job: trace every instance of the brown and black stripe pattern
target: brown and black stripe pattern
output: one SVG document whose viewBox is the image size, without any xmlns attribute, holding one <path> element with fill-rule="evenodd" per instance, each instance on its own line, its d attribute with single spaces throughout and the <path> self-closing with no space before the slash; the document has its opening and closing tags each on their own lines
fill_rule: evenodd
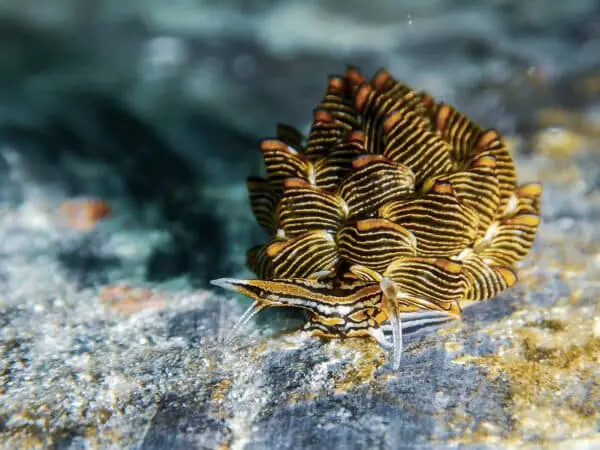
<svg viewBox="0 0 600 450">
<path fill-rule="evenodd" d="M 360 336 L 406 314 L 422 313 L 460 315 L 460 302 L 490 299 L 516 282 L 515 265 L 531 250 L 539 224 L 541 186 L 536 183 L 517 186 L 516 172 L 510 153 L 498 131 L 481 128 L 450 105 L 435 102 L 428 94 L 415 91 L 382 69 L 370 80 L 355 68 L 349 68 L 344 76 L 331 76 L 323 99 L 314 112 L 312 127 L 306 137 L 289 125 L 278 125 L 276 137 L 261 141 L 267 177 L 248 179 L 249 199 L 257 221 L 271 237 L 265 244 L 248 251 L 248 266 L 258 275 L 258 280 L 216 280 L 216 284 L 243 293 L 257 302 L 245 319 L 266 306 L 287 306 L 308 310 L 307 328 L 322 336 Z"/>
</svg>

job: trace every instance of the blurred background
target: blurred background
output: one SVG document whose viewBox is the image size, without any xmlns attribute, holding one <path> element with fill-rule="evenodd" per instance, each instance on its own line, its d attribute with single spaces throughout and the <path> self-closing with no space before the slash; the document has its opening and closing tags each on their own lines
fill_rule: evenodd
<svg viewBox="0 0 600 450">
<path fill-rule="evenodd" d="M 0 0 L 0 448 L 178 448 L 319 449 L 338 442 L 339 448 L 495 448 L 562 443 L 564 448 L 598 448 L 600 312 L 600 0 Z M 226 297 L 222 290 L 208 290 L 211 278 L 246 276 L 246 248 L 265 241 L 248 205 L 245 179 L 263 171 L 259 139 L 273 136 L 280 121 L 306 130 L 331 74 L 342 73 L 350 63 L 370 75 L 383 66 L 399 79 L 463 110 L 484 127 L 499 129 L 514 157 L 520 182 L 542 181 L 542 223 L 533 250 L 519 271 L 520 282 L 496 300 L 472 306 L 454 329 L 407 342 L 400 372 L 389 373 L 384 352 L 367 340 L 322 341 L 277 332 L 297 328 L 293 315 L 275 309 L 260 314 L 231 346 L 222 342 L 249 302 Z"/>
<path fill-rule="evenodd" d="M 209 279 L 243 272 L 246 248 L 265 239 L 252 218 L 245 192 L 245 177 L 263 170 L 257 140 L 273 135 L 277 122 L 288 123 L 305 130 L 326 85 L 327 74 L 343 72 L 350 63 L 370 74 L 384 66 L 404 82 L 460 107 L 479 122 L 521 140 L 516 152 L 532 152 L 529 140 L 541 127 L 561 125 L 578 113 L 597 113 L 600 90 L 600 2 L 593 0 L 402 0 L 361 1 L 357 0 L 170 0 L 0 0 L 0 199 L 15 206 L 28 202 L 52 206 L 69 199 L 98 198 L 110 204 L 111 213 L 103 232 L 79 241 L 74 249 L 62 242 L 61 261 L 81 287 L 123 280 L 155 282 L 178 280 L 185 285 L 206 286 Z"/>
</svg>

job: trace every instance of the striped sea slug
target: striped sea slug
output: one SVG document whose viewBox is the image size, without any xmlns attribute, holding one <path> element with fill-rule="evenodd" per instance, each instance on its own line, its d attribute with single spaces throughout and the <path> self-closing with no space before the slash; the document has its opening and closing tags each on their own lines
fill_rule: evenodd
<svg viewBox="0 0 600 450">
<path fill-rule="evenodd" d="M 234 327 L 233 333 L 265 307 L 302 308 L 306 313 L 305 330 L 326 338 L 368 337 L 391 349 L 393 367 L 399 368 L 403 335 L 461 317 L 461 304 L 492 298 L 516 282 L 515 264 L 527 254 L 533 243 L 540 220 L 540 183 L 518 185 L 512 158 L 498 131 L 482 129 L 459 111 L 397 81 L 384 69 L 369 80 L 355 68 L 349 68 L 344 76 L 331 76 L 322 102 L 316 110 L 308 137 L 288 125 L 278 125 L 277 137 L 260 142 L 266 168 L 266 178 L 251 177 L 248 181 L 249 198 L 256 219 L 270 237 L 266 244 L 248 250 L 248 266 L 259 278 L 250 280 L 226 279 L 213 280 L 213 284 L 244 294 L 255 301 Z"/>
</svg>

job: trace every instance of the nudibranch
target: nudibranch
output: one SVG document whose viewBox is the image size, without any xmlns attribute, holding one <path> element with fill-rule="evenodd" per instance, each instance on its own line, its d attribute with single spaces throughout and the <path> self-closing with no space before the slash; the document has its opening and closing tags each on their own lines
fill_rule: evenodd
<svg viewBox="0 0 600 450">
<path fill-rule="evenodd" d="M 369 80 L 358 69 L 349 67 L 344 76 L 331 76 L 322 102 L 317 106 L 308 136 L 287 125 L 278 125 L 276 136 L 260 142 L 266 169 L 266 178 L 251 177 L 247 182 L 251 207 L 258 224 L 271 236 L 266 243 L 248 250 L 247 263 L 258 279 L 241 280 L 225 278 L 212 281 L 215 285 L 241 293 L 255 301 L 233 328 L 233 333 L 263 309 L 270 307 L 300 308 L 307 314 L 304 330 L 325 338 L 369 337 L 392 350 L 392 367 L 399 368 L 403 335 L 433 327 L 460 317 L 464 304 L 492 298 L 518 281 L 514 266 L 530 251 L 540 223 L 540 183 L 518 185 L 513 159 L 498 131 L 481 128 L 460 111 L 396 80 L 388 71 L 380 70 Z"/>
</svg>

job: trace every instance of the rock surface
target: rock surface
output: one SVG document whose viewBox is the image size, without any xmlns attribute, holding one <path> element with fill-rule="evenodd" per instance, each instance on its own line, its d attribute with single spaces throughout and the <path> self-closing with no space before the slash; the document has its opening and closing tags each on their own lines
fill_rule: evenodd
<svg viewBox="0 0 600 450">
<path fill-rule="evenodd" d="M 376 3 L 327 1 L 243 2 L 74 1 L 3 0 L 0 9 L 0 441 L 5 448 L 247 448 L 319 448 L 336 443 L 337 448 L 504 448 L 516 445 L 600 448 L 600 133 L 600 9 L 593 0 L 563 3 L 503 1 L 384 1 Z M 521 181 L 540 180 L 544 184 L 543 221 L 535 248 L 520 270 L 520 283 L 492 301 L 467 307 L 464 321 L 408 342 L 399 372 L 391 372 L 384 352 L 368 341 L 323 342 L 294 332 L 299 318 L 276 310 L 263 313 L 230 345 L 221 342 L 247 303 L 207 289 L 209 278 L 242 275 L 246 248 L 262 238 L 250 215 L 242 180 L 262 164 L 254 140 L 272 134 L 277 121 L 303 126 L 323 89 L 327 73 L 342 71 L 348 62 L 370 71 L 384 65 L 401 78 L 461 107 L 484 125 L 498 127 L 510 140 Z M 98 197 L 112 206 L 108 217 L 98 218 L 89 200 Z"/>
</svg>

